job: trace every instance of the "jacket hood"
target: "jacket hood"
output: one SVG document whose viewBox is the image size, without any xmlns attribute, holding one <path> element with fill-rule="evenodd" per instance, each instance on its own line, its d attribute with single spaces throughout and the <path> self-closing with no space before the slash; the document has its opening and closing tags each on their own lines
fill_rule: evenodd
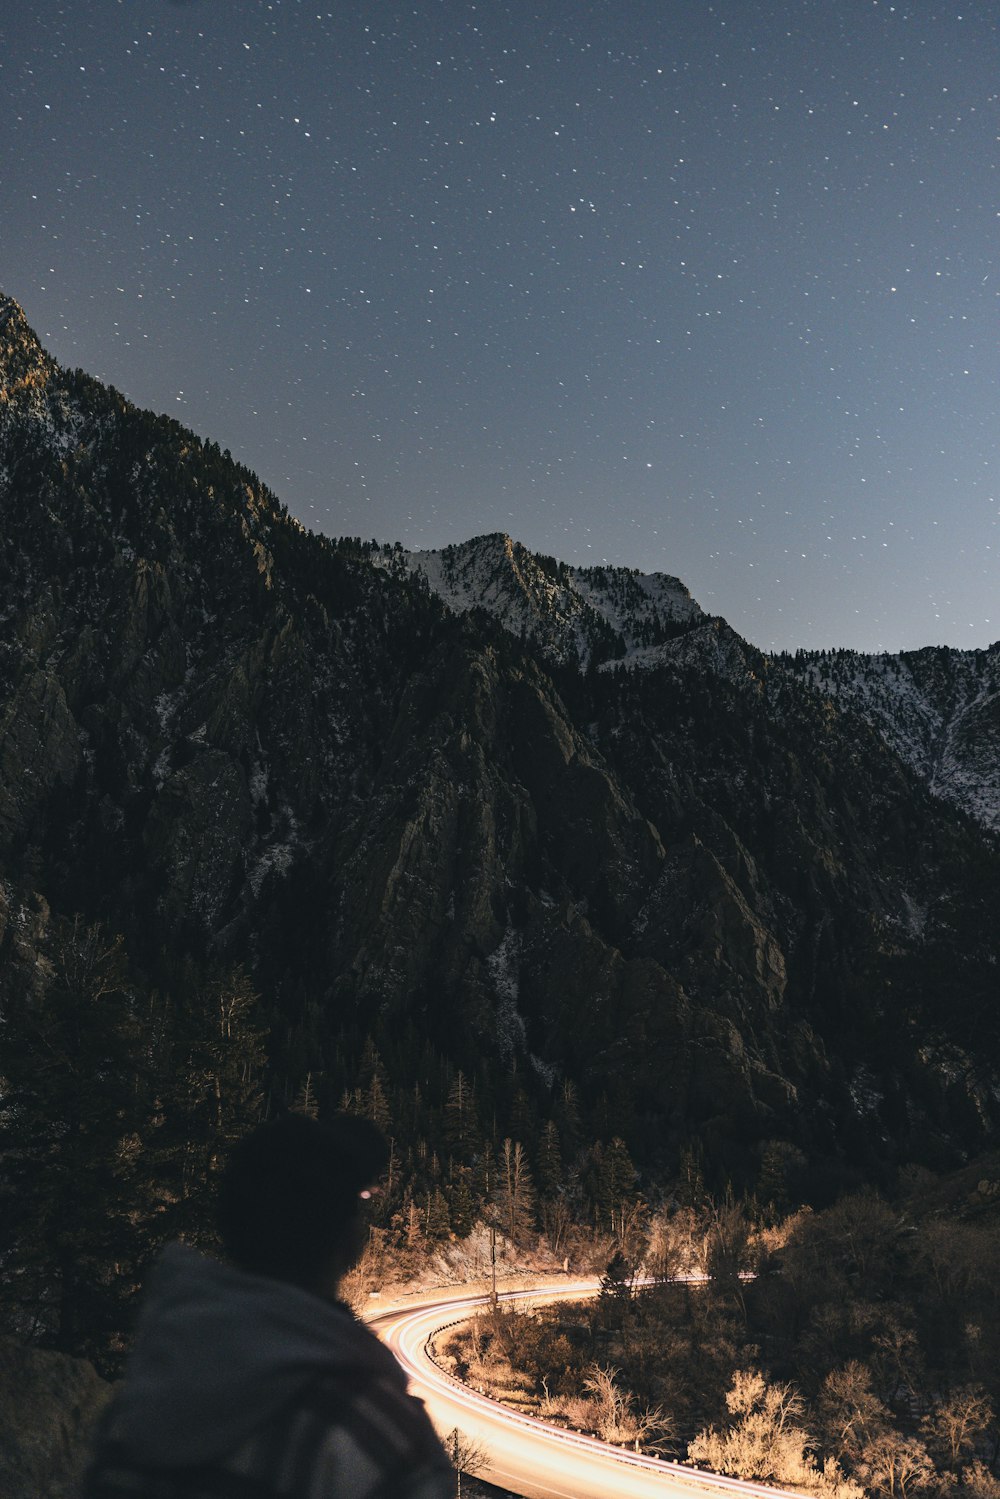
<svg viewBox="0 0 1000 1499">
<path fill-rule="evenodd" d="M 175 1243 L 164 1251 L 150 1277 L 123 1386 L 116 1400 L 107 1435 L 139 1463 L 173 1468 L 205 1462 L 228 1453 L 296 1397 L 296 1393 L 321 1374 L 349 1368 L 355 1376 L 386 1379 L 405 1389 L 405 1378 L 391 1353 L 344 1306 L 285 1283 L 246 1273 Z"/>
</svg>

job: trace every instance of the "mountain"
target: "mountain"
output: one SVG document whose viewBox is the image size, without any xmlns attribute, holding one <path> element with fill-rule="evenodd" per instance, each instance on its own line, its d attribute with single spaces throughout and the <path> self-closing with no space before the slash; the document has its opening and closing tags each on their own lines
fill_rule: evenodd
<svg viewBox="0 0 1000 1499">
<path fill-rule="evenodd" d="M 738 677 L 746 670 L 742 650 L 726 648 L 736 639 L 722 636 L 676 577 L 608 566 L 582 569 L 534 554 L 506 535 L 495 533 L 437 551 L 407 552 L 397 547 L 392 553 L 454 612 L 486 611 L 508 632 L 531 643 L 550 664 L 646 671 L 693 651 L 707 667 Z M 967 651 L 943 646 L 897 654 L 866 655 L 848 650 L 785 653 L 771 660 L 771 667 L 809 685 L 873 727 L 933 793 L 994 831 L 1000 829 L 1000 641 L 986 650 Z"/>
<path fill-rule="evenodd" d="M 659 648 L 705 617 L 680 580 L 666 575 L 644 576 L 636 570 L 604 567 L 578 569 L 552 558 L 535 555 L 503 533 L 495 533 L 440 550 L 397 553 L 411 573 L 421 577 L 451 611 L 460 614 L 476 609 L 487 611 L 510 633 L 532 643 L 548 662 L 586 666 L 610 659 L 653 661 Z"/>
<path fill-rule="evenodd" d="M 432 554 L 307 534 L 259 480 L 217 447 L 46 356 L 16 303 L 2 300 L 0 323 L 0 998 L 44 992 L 59 929 L 76 915 L 123 935 L 135 994 L 181 996 L 189 1010 L 221 969 L 243 964 L 263 1002 L 272 1098 L 286 1100 L 315 1078 L 326 1106 L 380 1083 L 397 1129 L 447 1159 L 447 1104 L 459 1073 L 475 1082 L 480 1127 L 537 1146 L 547 1120 L 557 1119 L 568 1170 L 583 1142 L 622 1137 L 651 1184 L 668 1182 L 694 1153 L 712 1183 L 752 1186 L 774 1141 L 803 1153 L 814 1197 L 915 1160 L 931 1166 L 964 1160 L 993 1136 L 1000 1093 L 996 1000 L 998 852 L 988 828 L 995 763 L 988 662 L 935 672 L 933 655 L 901 658 L 899 673 L 920 687 L 905 704 L 890 663 L 857 667 L 851 692 L 820 662 L 766 657 L 697 605 L 676 579 L 615 569 L 574 569 L 495 535 Z M 958 769 L 980 767 L 958 812 Z"/>
<path fill-rule="evenodd" d="M 496 533 L 434 551 L 392 550 L 393 563 L 426 580 L 428 586 L 452 612 L 486 611 L 510 634 L 530 642 L 549 664 L 633 670 L 654 669 L 692 650 L 716 670 L 739 675 L 745 670 L 741 650 L 720 649 L 721 637 L 682 583 L 675 577 L 607 566 L 582 569 L 534 553 L 504 534 Z M 931 792 L 994 831 L 1000 829 L 1000 642 L 983 651 L 938 647 L 896 654 L 866 655 L 848 650 L 785 653 L 771 660 L 772 671 L 782 670 L 836 701 L 839 710 L 862 717 L 923 780 Z"/>
<path fill-rule="evenodd" d="M 877 729 L 903 760 L 919 774 L 934 793 L 995 831 L 1000 830 L 1000 641 L 981 651 L 936 647 L 893 655 L 862 655 L 852 651 L 802 652 L 782 660 L 793 672 Z"/>
</svg>

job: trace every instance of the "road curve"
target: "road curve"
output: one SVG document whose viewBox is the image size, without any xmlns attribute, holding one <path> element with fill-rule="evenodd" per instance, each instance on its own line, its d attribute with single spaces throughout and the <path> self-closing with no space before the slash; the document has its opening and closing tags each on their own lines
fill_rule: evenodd
<svg viewBox="0 0 1000 1499">
<path fill-rule="evenodd" d="M 444 1435 L 456 1427 L 466 1436 L 484 1445 L 491 1463 L 481 1476 L 528 1499 L 675 1499 L 704 1499 L 725 1494 L 731 1499 L 776 1499 L 790 1491 L 711 1474 L 610 1446 L 596 1439 L 520 1414 L 476 1392 L 438 1367 L 429 1356 L 428 1346 L 435 1333 L 453 1323 L 467 1319 L 473 1309 L 489 1301 L 484 1294 L 451 1294 L 441 1291 L 431 1300 L 383 1311 L 371 1309 L 365 1319 L 393 1351 L 409 1377 L 412 1392 L 423 1400 L 437 1429 Z M 503 1300 L 544 1302 L 593 1296 L 599 1283 L 583 1281 L 562 1287 L 500 1293 Z"/>
</svg>

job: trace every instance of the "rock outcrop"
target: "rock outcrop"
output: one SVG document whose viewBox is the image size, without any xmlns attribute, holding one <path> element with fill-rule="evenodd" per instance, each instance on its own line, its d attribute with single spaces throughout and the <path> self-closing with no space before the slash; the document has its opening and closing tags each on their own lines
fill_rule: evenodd
<svg viewBox="0 0 1000 1499">
<path fill-rule="evenodd" d="M 99 1377 L 89 1362 L 58 1353 L 25 1347 L 10 1338 L 0 1337 L 0 1491 L 6 1499 L 75 1499 L 88 1458 L 93 1429 L 112 1392 L 112 1386 Z"/>
</svg>

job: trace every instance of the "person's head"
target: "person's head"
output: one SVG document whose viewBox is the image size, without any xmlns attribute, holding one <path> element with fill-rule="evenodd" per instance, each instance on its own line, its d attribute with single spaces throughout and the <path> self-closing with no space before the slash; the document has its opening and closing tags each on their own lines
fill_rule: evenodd
<svg viewBox="0 0 1000 1499">
<path fill-rule="evenodd" d="M 362 1193 L 373 1186 L 387 1165 L 389 1151 L 382 1133 L 369 1120 L 343 1115 L 324 1122 L 291 1113 L 259 1126 L 234 1147 L 222 1176 L 218 1207 L 219 1227 L 225 1251 L 240 1268 L 325 1293 L 353 1263 L 363 1243 Z"/>
</svg>

